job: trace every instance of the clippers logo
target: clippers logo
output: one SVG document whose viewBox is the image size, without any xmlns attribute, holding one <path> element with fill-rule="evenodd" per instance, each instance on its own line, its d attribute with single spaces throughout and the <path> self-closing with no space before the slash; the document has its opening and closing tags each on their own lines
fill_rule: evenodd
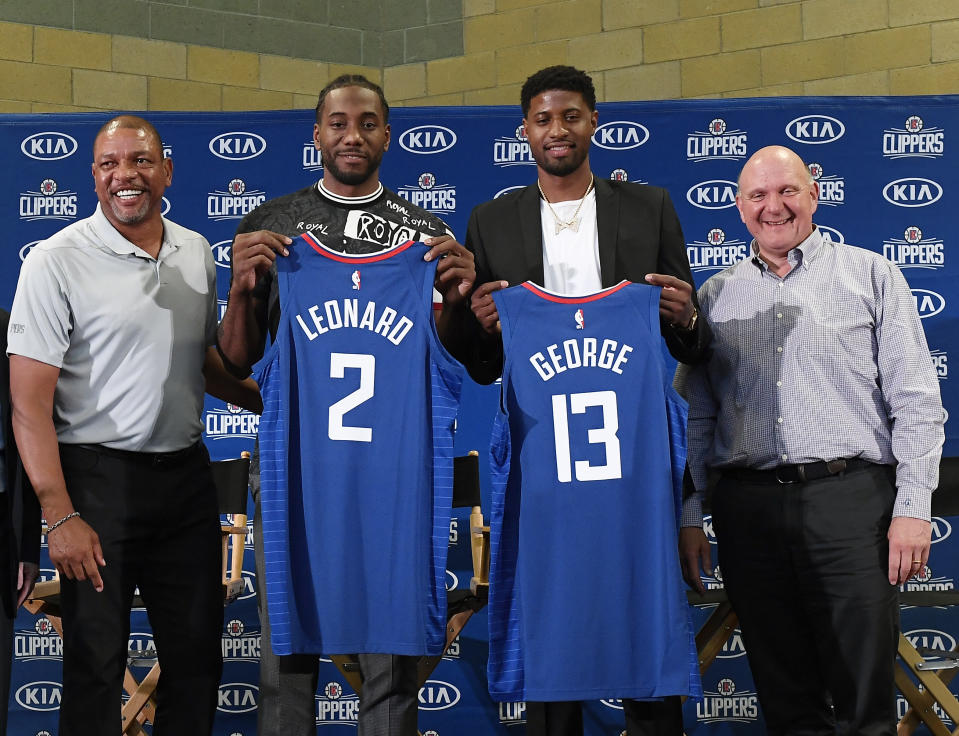
<svg viewBox="0 0 959 736">
<path fill-rule="evenodd" d="M 237 161 L 252 159 L 262 154 L 267 149 L 267 144 L 263 136 L 243 131 L 233 131 L 220 134 L 211 139 L 209 143 L 209 150 L 216 156 L 222 159 Z"/>
<path fill-rule="evenodd" d="M 932 710 L 940 719 L 944 725 L 951 729 L 955 725 L 949 716 L 942 708 L 938 702 L 933 702 L 931 705 Z M 910 703 L 899 693 L 897 693 L 896 703 L 897 715 L 897 720 L 902 720 L 911 707 Z"/>
<path fill-rule="evenodd" d="M 38 243 L 43 242 L 40 240 L 36 240 L 28 243 L 22 246 L 19 251 L 19 254 L 21 261 L 24 261 L 29 253 Z"/>
<path fill-rule="evenodd" d="M 357 725 L 359 705 L 359 699 L 357 695 L 344 693 L 343 687 L 339 682 L 331 681 L 323 689 L 323 695 L 316 695 L 316 725 Z"/>
<path fill-rule="evenodd" d="M 41 180 L 38 191 L 29 191 L 21 193 L 19 199 L 19 215 L 21 220 L 29 221 L 46 220 L 55 220 L 66 221 L 77 218 L 77 194 L 69 190 L 60 191 L 55 180 L 51 178 Z"/>
<path fill-rule="evenodd" d="M 35 160 L 50 161 L 65 159 L 75 153 L 78 145 L 76 139 L 67 134 L 54 131 L 45 131 L 33 134 L 23 139 L 21 143 L 20 148 L 23 154 Z"/>
<path fill-rule="evenodd" d="M 838 244 L 842 244 L 845 242 L 843 234 L 836 229 L 831 227 L 817 224 L 816 227 L 819 230 L 824 241 L 830 241 Z"/>
<path fill-rule="evenodd" d="M 811 176 L 818 182 L 820 191 L 818 200 L 819 204 L 830 206 L 835 206 L 844 204 L 844 187 L 845 183 L 844 178 L 836 175 L 824 175 L 823 167 L 817 163 L 810 163 L 808 166 Z"/>
<path fill-rule="evenodd" d="M 737 183 L 727 180 L 708 180 L 693 185 L 686 193 L 686 198 L 689 203 L 698 208 L 712 210 L 716 210 L 735 207 Z"/>
<path fill-rule="evenodd" d="M 629 182 L 628 173 L 624 168 L 617 168 L 612 170 L 608 178 L 613 181 L 624 182 Z"/>
<path fill-rule="evenodd" d="M 883 188 L 882 192 L 884 199 L 897 206 L 914 208 L 926 206 L 936 202 L 943 196 L 943 189 L 938 183 L 930 179 L 911 177 L 891 181 Z"/>
<path fill-rule="evenodd" d="M 511 726 L 521 725 L 526 723 L 526 703 L 522 701 L 518 702 L 504 703 L 498 703 L 498 715 L 500 724 L 508 727 Z"/>
<path fill-rule="evenodd" d="M 942 312 L 946 305 L 945 298 L 936 292 L 925 289 L 914 288 L 911 289 L 920 319 L 924 319 L 935 316 Z"/>
<path fill-rule="evenodd" d="M 935 576 L 931 568 L 926 564 L 914 577 L 909 579 L 906 583 L 900 586 L 900 590 L 909 592 L 918 591 L 934 591 L 953 590 L 955 587 L 955 581 L 945 576 Z"/>
<path fill-rule="evenodd" d="M 410 129 L 401 134 L 399 141 L 401 147 L 408 152 L 416 154 L 435 154 L 449 150 L 456 144 L 457 137 L 453 130 L 443 126 L 433 125 L 422 125 Z"/>
<path fill-rule="evenodd" d="M 245 627 L 242 621 L 238 619 L 231 619 L 225 626 L 226 636 L 221 637 L 222 656 L 225 660 L 251 662 L 258 662 L 260 657 L 260 632 L 245 633 Z"/>
<path fill-rule="evenodd" d="M 937 651 L 949 652 L 955 649 L 957 643 L 955 638 L 949 634 L 935 629 L 917 629 L 903 633 L 905 637 L 914 647 L 919 648 L 923 647 Z"/>
<path fill-rule="evenodd" d="M 255 439 L 258 428 L 259 415 L 253 414 L 235 405 L 227 403 L 225 409 L 214 409 L 206 413 L 205 420 L 205 434 L 208 439 L 216 440 L 225 439 Z"/>
<path fill-rule="evenodd" d="M 705 723 L 722 722 L 750 723 L 758 720 L 758 698 L 755 692 L 743 690 L 738 690 L 734 681 L 729 677 L 718 680 L 715 691 L 705 691 L 703 700 L 696 704 L 696 715 L 698 720 Z"/>
<path fill-rule="evenodd" d="M 446 572 L 446 587 L 447 591 L 455 590 L 458 586 L 458 577 L 454 573 L 447 569 Z"/>
<path fill-rule="evenodd" d="M 211 245 L 211 249 L 216 266 L 221 268 L 228 269 L 231 267 L 231 257 L 232 239 L 220 241 Z"/>
<path fill-rule="evenodd" d="M 517 127 L 512 137 L 500 137 L 495 139 L 493 143 L 493 162 L 495 166 L 506 167 L 521 165 L 535 165 L 524 127 L 522 125 Z"/>
<path fill-rule="evenodd" d="M 450 644 L 446 651 L 443 652 L 442 658 L 445 660 L 456 660 L 460 659 L 461 653 L 461 645 L 460 636 L 457 636 Z"/>
<path fill-rule="evenodd" d="M 902 238 L 891 238 L 883 241 L 883 256 L 903 269 L 912 268 L 919 268 L 933 270 L 943 268 L 945 252 L 943 240 L 932 237 L 924 237 L 923 231 L 917 226 L 910 226 L 905 229 Z"/>
<path fill-rule="evenodd" d="M 818 145 L 834 142 L 844 135 L 845 127 L 843 123 L 835 118 L 823 115 L 808 115 L 791 120 L 785 127 L 786 134 L 790 139 L 799 143 Z"/>
<path fill-rule="evenodd" d="M 741 630 L 737 627 L 723 645 L 722 649 L 715 655 L 720 659 L 735 659 L 745 656 L 746 650 L 743 642 Z"/>
<path fill-rule="evenodd" d="M 746 259 L 749 255 L 748 243 L 740 240 L 727 240 L 725 233 L 721 228 L 712 228 L 707 232 L 705 241 L 694 241 L 686 245 L 687 255 L 692 272 L 718 271 Z"/>
<path fill-rule="evenodd" d="M 576 324 L 576 329 L 580 330 L 584 329 L 585 325 L 585 319 L 583 310 L 580 307 L 574 314 L 574 320 Z"/>
<path fill-rule="evenodd" d="M 707 131 L 695 131 L 687 135 L 687 160 L 698 162 L 710 160 L 740 160 L 746 158 L 747 146 L 747 132 L 740 130 L 728 130 L 726 121 L 721 118 L 716 118 L 710 121 Z"/>
<path fill-rule="evenodd" d="M 235 178 L 229 181 L 225 191 L 215 190 L 208 194 L 208 218 L 217 221 L 232 219 L 240 219 L 266 200 L 266 194 L 261 190 L 248 190 L 243 179 Z"/>
<path fill-rule="evenodd" d="M 427 680 L 423 687 L 419 690 L 418 697 L 419 709 L 432 711 L 452 708 L 460 699 L 460 692 L 455 686 L 449 683 L 437 680 Z"/>
<path fill-rule="evenodd" d="M 408 185 L 402 186 L 397 190 L 397 194 L 413 204 L 433 213 L 452 213 L 456 211 L 456 188 L 450 184 L 438 185 L 435 174 L 428 172 L 423 172 L 418 178 L 416 185 Z"/>
<path fill-rule="evenodd" d="M 352 289 L 355 290 L 361 290 L 361 276 L 359 270 L 354 270 L 351 275 Z"/>
<path fill-rule="evenodd" d="M 431 729 L 424 732 L 423 731 L 423 736 L 439 736 L 438 732 L 434 730 Z"/>
<path fill-rule="evenodd" d="M 500 190 L 493 195 L 494 199 L 498 198 L 507 194 L 514 191 L 520 190 L 525 188 L 525 185 L 513 185 Z"/>
<path fill-rule="evenodd" d="M 942 350 L 930 350 L 930 355 L 939 380 L 948 380 L 948 360 L 946 351 Z"/>
<path fill-rule="evenodd" d="M 312 140 L 303 144 L 302 153 L 302 170 L 314 172 L 322 170 L 322 156 L 321 151 L 317 149 Z"/>
<path fill-rule="evenodd" d="M 217 710 L 226 713 L 244 713 L 254 711 L 257 707 L 258 686 L 247 683 L 226 683 L 219 686 L 217 701 Z"/>
<path fill-rule="evenodd" d="M 931 522 L 931 543 L 935 544 L 948 538 L 951 534 L 952 528 L 950 522 L 942 517 L 932 517 Z"/>
<path fill-rule="evenodd" d="M 908 157 L 937 158 L 944 156 L 944 139 L 945 133 L 942 128 L 934 127 L 926 128 L 921 117 L 913 115 L 906 119 L 903 128 L 890 128 L 883 131 L 882 143 L 883 157 L 891 159 L 896 159 Z"/>
<path fill-rule="evenodd" d="M 630 121 L 612 121 L 598 126 L 592 137 L 592 142 L 599 147 L 609 150 L 627 150 L 639 147 L 648 141 L 650 136 L 648 129 L 644 126 L 638 123 Z"/>
<path fill-rule="evenodd" d="M 62 660 L 63 642 L 47 617 L 41 617 L 36 620 L 32 631 L 28 629 L 17 631 L 14 636 L 14 657 L 19 661 Z"/>
<path fill-rule="evenodd" d="M 15 691 L 15 700 L 20 706 L 30 711 L 53 711 L 59 708 L 61 700 L 61 683 L 49 681 L 37 681 L 25 684 Z"/>
</svg>

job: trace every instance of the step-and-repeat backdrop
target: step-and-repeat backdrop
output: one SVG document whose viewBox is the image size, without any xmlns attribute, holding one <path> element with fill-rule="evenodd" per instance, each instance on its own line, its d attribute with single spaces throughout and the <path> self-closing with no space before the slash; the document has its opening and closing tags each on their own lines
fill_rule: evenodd
<svg viewBox="0 0 959 736">
<path fill-rule="evenodd" d="M 902 268 L 914 294 L 949 415 L 959 410 L 959 391 L 949 379 L 949 353 L 959 349 L 959 254 L 955 254 L 959 176 L 959 96 L 746 99 L 603 104 L 590 158 L 597 176 L 661 185 L 670 191 L 684 229 L 689 260 L 697 283 L 747 256 L 749 237 L 735 207 L 735 180 L 749 154 L 768 144 L 787 144 L 802 156 L 820 185 L 820 204 L 815 220 L 831 239 L 876 250 Z M 322 176 L 320 158 L 312 143 L 313 111 L 245 113 L 148 113 L 176 167 L 163 205 L 166 216 L 207 236 L 217 265 L 221 313 L 228 290 L 231 240 L 239 219 L 263 201 L 307 185 Z M 391 115 L 392 141 L 381 171 L 384 182 L 412 202 L 444 218 L 462 240 L 472 206 L 535 181 L 535 168 L 516 107 L 396 109 Z M 10 306 L 21 261 L 37 242 L 93 211 L 96 201 L 90 170 L 92 139 L 107 115 L 67 114 L 0 117 L 0 233 L 0 306 Z M 459 733 L 523 734 L 524 703 L 494 704 L 485 690 L 486 616 L 478 613 L 420 693 L 420 731 L 435 736 Z M 255 597 L 263 586 L 255 578 L 250 534 L 245 565 L 246 590 L 240 600 L 226 608 L 222 644 L 225 663 L 215 732 L 219 736 L 255 735 L 260 637 Z M 9 732 L 18 736 L 55 734 L 60 695 L 61 643 L 47 621 L 21 612 L 17 620 Z M 738 630 L 704 678 L 705 699 L 685 705 L 686 731 L 698 734 L 763 733 L 763 723 Z M 214 458 L 232 457 L 253 445 L 259 417 L 208 398 L 204 416 L 207 443 Z M 325 735 L 355 732 L 358 700 L 329 662 L 323 662 L 316 700 L 316 720 Z M 485 456 L 498 388 L 467 384 L 457 437 L 459 452 L 477 448 Z M 935 518 L 931 563 L 909 589 L 952 589 L 959 574 L 959 547 L 952 529 L 957 519 Z M 947 609 L 906 609 L 902 627 L 917 644 L 950 650 L 959 636 L 959 619 Z M 468 516 L 460 515 L 451 523 L 448 586 L 468 586 L 470 571 Z M 621 733 L 622 704 L 611 700 L 586 704 L 585 722 L 589 735 Z M 129 647 L 150 652 L 155 647 L 144 612 L 134 612 Z M 951 421 L 946 426 L 946 456 L 959 456 L 959 432 Z M 791 632 L 783 631 L 782 657 L 789 658 Z M 54 575 L 47 557 L 43 557 L 42 578 Z M 694 609 L 694 623 L 704 621 L 709 609 Z M 721 587 L 721 572 L 706 584 Z"/>
</svg>

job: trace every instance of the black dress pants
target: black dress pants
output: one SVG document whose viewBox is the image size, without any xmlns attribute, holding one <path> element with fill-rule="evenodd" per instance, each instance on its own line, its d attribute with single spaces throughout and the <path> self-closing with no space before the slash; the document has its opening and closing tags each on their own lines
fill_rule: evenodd
<svg viewBox="0 0 959 736">
<path fill-rule="evenodd" d="M 645 701 L 623 700 L 627 736 L 682 736 L 683 732 L 681 699 L 676 695 L 659 701 Z M 582 704 L 578 701 L 558 701 L 554 702 L 526 702 L 527 736 L 582 736 L 583 732 Z"/>
<path fill-rule="evenodd" d="M 95 446 L 61 445 L 60 452 L 67 488 L 74 507 L 99 536 L 106 564 L 100 571 L 105 588 L 98 594 L 89 581 L 61 581 L 64 635 L 62 697 L 59 736 L 84 736 L 119 733 L 122 679 L 125 668 L 130 627 L 130 607 L 136 586 L 145 602 L 161 669 L 156 695 L 158 704 L 153 736 L 205 736 L 212 731 L 220 675 L 223 604 L 220 567 L 221 559 L 218 508 L 206 450 L 200 443 L 191 450 L 167 457 L 113 451 Z"/>
<path fill-rule="evenodd" d="M 722 477 L 713 495 L 713 522 L 719 548 L 719 564 L 728 596 L 738 615 L 750 665 L 769 734 L 896 734 L 894 671 L 899 626 L 898 589 L 888 583 L 887 534 L 896 493 L 891 467 L 868 465 L 862 468 L 812 482 L 791 484 L 748 482 L 729 474 Z"/>
</svg>

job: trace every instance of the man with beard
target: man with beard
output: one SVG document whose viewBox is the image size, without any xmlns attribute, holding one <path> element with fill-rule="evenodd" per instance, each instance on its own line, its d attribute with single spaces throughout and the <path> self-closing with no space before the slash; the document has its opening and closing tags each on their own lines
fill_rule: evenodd
<svg viewBox="0 0 959 736">
<path fill-rule="evenodd" d="M 591 294 L 625 279 L 663 287 L 659 305 L 661 331 L 673 356 L 686 363 L 701 360 L 709 340 L 709 326 L 699 317 L 681 227 L 666 189 L 594 177 L 589 161 L 589 146 L 599 120 L 591 77 L 570 66 L 554 66 L 540 70 L 527 79 L 521 91 L 523 122 L 537 170 L 537 183 L 475 207 L 469 221 L 465 246 L 475 255 L 477 287 L 472 296 L 472 310 L 479 324 L 478 335 L 471 343 L 467 366 L 475 380 L 489 384 L 501 374 L 503 358 L 499 316 L 491 294 L 496 290 L 530 280 L 564 296 Z M 628 734 L 682 734 L 680 699 L 671 697 L 658 702 L 623 701 Z M 578 702 L 527 703 L 529 734 L 572 735 L 582 734 L 582 713 Z"/>
<path fill-rule="evenodd" d="M 106 122 L 94 140 L 92 171 L 99 205 L 92 216 L 68 226 L 34 248 L 22 266 L 8 329 L 13 425 L 23 464 L 47 520 L 50 560 L 60 573 L 64 631 L 62 700 L 59 733 L 65 736 L 119 732 L 121 685 L 127 657 L 130 607 L 136 587 L 146 604 L 161 664 L 154 735 L 211 733 L 221 667 L 222 601 L 218 507 L 206 450 L 201 440 L 204 379 L 208 388 L 226 375 L 215 349 L 216 309 L 215 269 L 209 244 L 202 236 L 161 217 L 162 196 L 172 180 L 172 161 L 164 156 L 158 131 L 144 119 L 123 115 Z M 216 390 L 219 397 L 249 406 L 257 400 Z"/>
<path fill-rule="evenodd" d="M 238 377 L 248 375 L 253 363 L 263 356 L 267 332 L 274 337 L 281 316 L 274 260 L 287 256 L 292 238 L 309 231 L 327 248 L 350 254 L 378 253 L 411 240 L 425 242 L 432 247 L 424 255 L 425 260 L 438 260 L 435 287 L 443 297 L 442 309 L 436 312 L 437 329 L 446 344 L 468 316 L 466 298 L 475 277 L 471 255 L 451 237 L 444 222 L 386 189 L 379 180 L 379 164 L 390 143 L 389 107 L 381 88 L 361 75 L 343 75 L 331 81 L 319 94 L 313 143 L 322 152 L 323 178 L 313 186 L 266 202 L 243 219 L 233 243 L 232 279 L 227 310 L 221 323 L 218 344 L 225 362 Z M 315 733 L 315 696 L 318 674 L 317 656 L 298 654 L 279 657 L 272 651 L 266 601 L 261 589 L 259 604 L 262 629 L 258 731 L 261 736 L 303 736 Z M 360 653 L 359 660 L 364 683 L 360 697 L 359 734 L 416 734 L 417 694 L 416 657 L 389 654 Z M 258 580 L 265 580 L 259 492 L 254 468 L 254 493 L 257 503 L 254 526 Z M 356 580 L 356 586 L 378 587 L 380 580 Z"/>
</svg>

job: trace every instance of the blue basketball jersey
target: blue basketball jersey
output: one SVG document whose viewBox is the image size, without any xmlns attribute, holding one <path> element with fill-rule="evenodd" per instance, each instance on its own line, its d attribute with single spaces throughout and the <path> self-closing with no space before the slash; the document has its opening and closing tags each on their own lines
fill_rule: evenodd
<svg viewBox="0 0 959 736">
<path fill-rule="evenodd" d="M 349 653 L 440 654 L 445 640 L 446 606 L 445 573 L 452 494 L 452 437 L 463 371 L 440 344 L 432 317 L 435 264 L 422 261 L 426 246 L 411 242 L 380 254 L 354 257 L 327 249 L 309 232 L 294 240 L 288 257 L 276 259 L 280 306 L 280 326 L 258 376 L 264 405 L 259 431 L 266 590 L 275 653 Z"/>
<path fill-rule="evenodd" d="M 585 297 L 562 297 L 527 283 L 493 293 L 501 324 L 505 357 L 501 405 L 491 441 L 492 484 L 488 678 L 491 696 L 498 701 L 542 701 L 616 698 L 655 699 L 672 694 L 701 694 L 695 646 L 677 549 L 685 449 L 686 404 L 674 391 L 662 357 L 657 287 L 626 282 Z"/>
</svg>

